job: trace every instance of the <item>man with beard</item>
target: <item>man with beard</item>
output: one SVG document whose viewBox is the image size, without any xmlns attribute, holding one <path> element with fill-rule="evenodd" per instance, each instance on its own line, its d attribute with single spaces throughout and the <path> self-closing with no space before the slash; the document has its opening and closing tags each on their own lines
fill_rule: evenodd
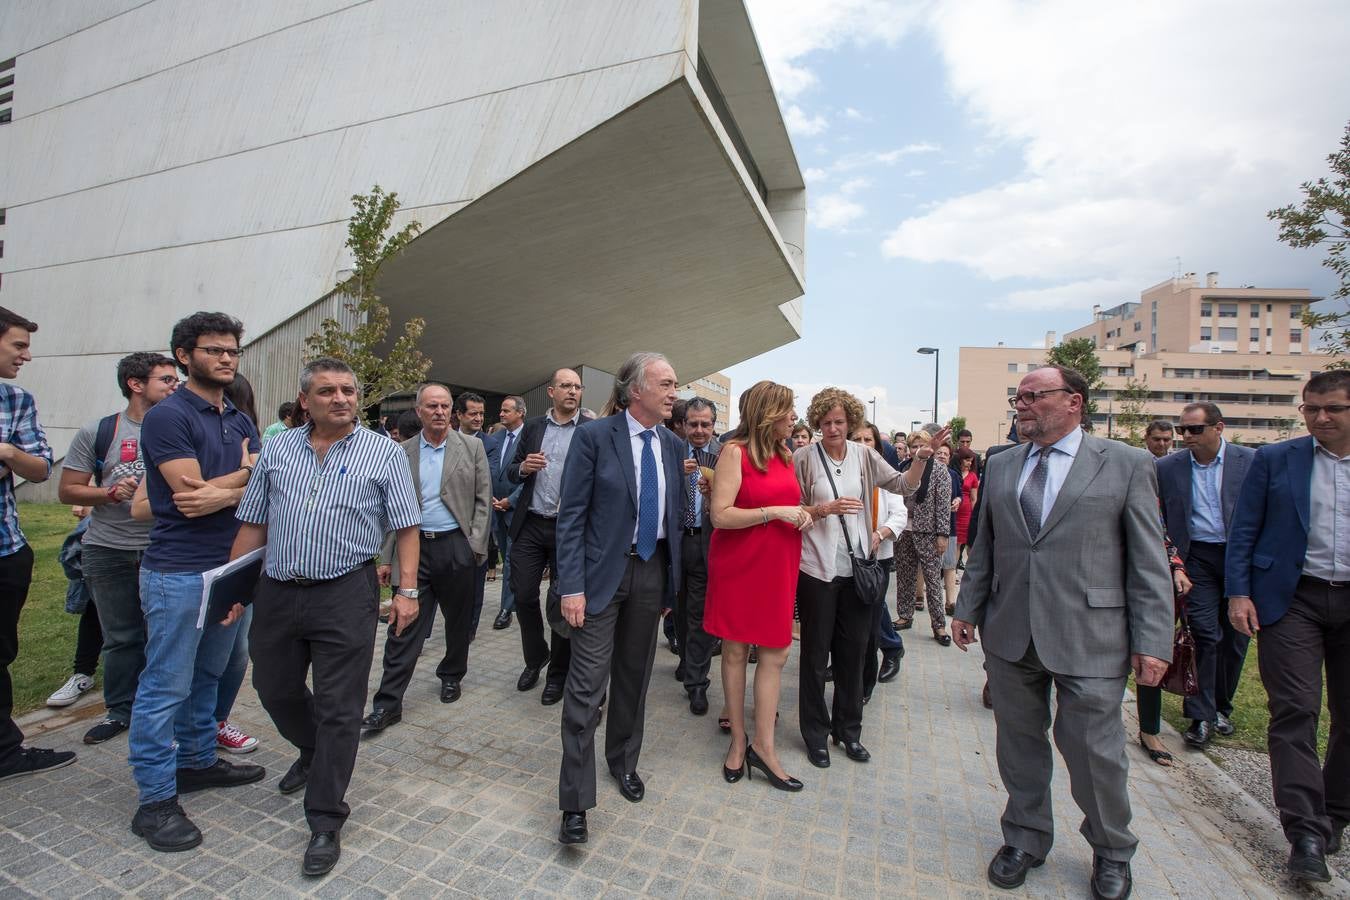
<svg viewBox="0 0 1350 900">
<path fill-rule="evenodd" d="M 179 794 L 257 782 L 266 775 L 262 766 L 232 764 L 217 757 L 217 722 L 214 717 L 219 678 L 229 660 L 239 623 L 207 622 L 197 627 L 204 571 L 225 564 L 239 526 L 233 512 L 248 481 L 260 440 L 255 424 L 225 397 L 225 387 L 234 380 L 240 356 L 241 322 L 225 314 L 198 312 L 176 323 L 169 347 L 187 383 L 145 414 L 140 445 L 146 465 L 145 483 L 154 522 L 141 563 L 139 588 L 146 629 L 145 663 L 133 702 L 128 757 L 139 789 L 139 807 L 130 827 L 159 851 L 182 851 L 199 845 L 203 837 L 179 804 Z"/>
</svg>

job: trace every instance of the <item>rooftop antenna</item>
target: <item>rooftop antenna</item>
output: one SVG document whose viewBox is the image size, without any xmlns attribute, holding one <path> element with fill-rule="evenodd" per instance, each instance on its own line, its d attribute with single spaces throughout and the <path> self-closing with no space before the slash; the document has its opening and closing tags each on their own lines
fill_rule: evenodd
<svg viewBox="0 0 1350 900">
<path fill-rule="evenodd" d="M 1182 273 L 1181 269 L 1180 256 L 1175 256 L 1175 266 L 1174 277 L 1177 278 L 1181 277 Z"/>
</svg>

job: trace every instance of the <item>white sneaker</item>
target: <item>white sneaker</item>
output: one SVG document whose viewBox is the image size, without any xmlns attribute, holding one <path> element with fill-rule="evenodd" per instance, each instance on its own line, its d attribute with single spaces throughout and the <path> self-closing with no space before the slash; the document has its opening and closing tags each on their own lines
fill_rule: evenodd
<svg viewBox="0 0 1350 900">
<path fill-rule="evenodd" d="M 65 684 L 49 696 L 46 702 L 46 706 L 57 708 L 64 707 L 74 704 L 82 694 L 93 686 L 93 679 L 89 676 L 77 673 L 72 675 Z"/>
<path fill-rule="evenodd" d="M 258 746 L 257 738 L 248 735 L 227 721 L 219 723 L 218 727 L 217 744 L 217 749 L 236 754 L 243 754 L 251 752 Z"/>
</svg>

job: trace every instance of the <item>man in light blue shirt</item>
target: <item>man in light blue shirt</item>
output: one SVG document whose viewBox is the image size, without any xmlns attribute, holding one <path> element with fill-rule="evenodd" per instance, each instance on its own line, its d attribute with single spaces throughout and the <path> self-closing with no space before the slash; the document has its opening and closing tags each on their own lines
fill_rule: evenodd
<svg viewBox="0 0 1350 900">
<path fill-rule="evenodd" d="M 690 505 L 685 514 L 681 558 L 677 562 L 682 568 L 683 575 L 675 609 L 671 614 L 674 618 L 681 661 L 676 671 L 689 697 L 690 711 L 695 715 L 705 715 L 708 709 L 707 695 L 710 663 L 719 642 L 702 628 L 707 582 L 707 558 L 713 529 L 708 515 L 706 499 L 697 488 L 701 467 L 714 468 L 721 447 L 713 435 L 716 409 L 712 402 L 696 396 L 688 401 L 684 409 L 685 451 L 683 488 Z"/>
</svg>

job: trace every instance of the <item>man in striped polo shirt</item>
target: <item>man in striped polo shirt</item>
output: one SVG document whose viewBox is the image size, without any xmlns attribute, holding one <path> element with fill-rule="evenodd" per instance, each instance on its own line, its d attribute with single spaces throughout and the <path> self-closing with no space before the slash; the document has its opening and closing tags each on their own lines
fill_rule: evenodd
<svg viewBox="0 0 1350 900">
<path fill-rule="evenodd" d="M 301 869 L 309 877 L 328 873 L 340 855 L 339 832 L 350 811 L 343 798 L 354 767 L 373 651 L 380 592 L 374 562 L 387 531 L 396 532 L 402 586 L 416 584 L 421 514 L 405 452 L 397 443 L 359 425 L 360 392 L 353 370 L 343 361 L 326 358 L 310 362 L 301 373 L 299 401 L 311 423 L 277 435 L 265 445 L 236 516 L 243 524 L 231 552 L 231 559 L 266 545 L 265 571 L 256 591 L 251 644 L 255 689 L 281 734 L 300 750 L 300 756 L 277 785 L 283 794 L 306 788 L 304 809 L 312 834 Z M 391 629 L 402 633 L 418 615 L 417 590 L 402 587 L 392 603 Z M 312 664 L 313 692 L 305 683 Z M 230 619 L 243 613 L 236 605 Z"/>
</svg>

